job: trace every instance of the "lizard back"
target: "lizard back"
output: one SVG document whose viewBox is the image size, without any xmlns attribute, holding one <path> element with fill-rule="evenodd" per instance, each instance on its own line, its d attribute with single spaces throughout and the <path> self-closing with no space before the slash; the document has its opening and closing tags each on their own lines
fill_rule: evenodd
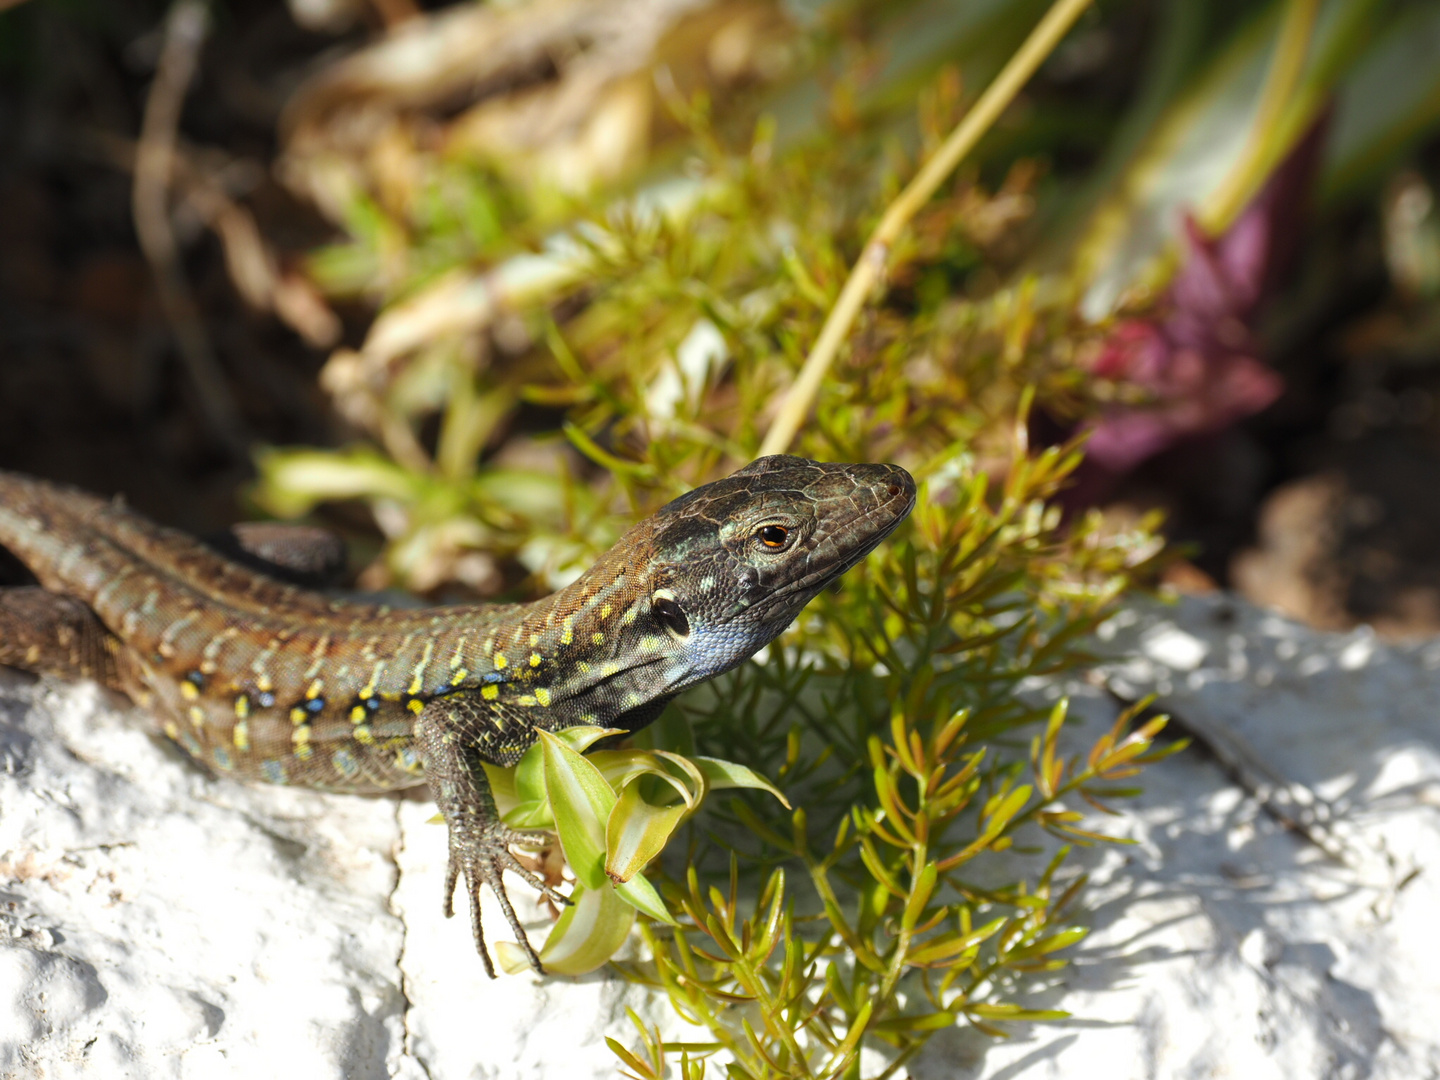
<svg viewBox="0 0 1440 1080">
<path fill-rule="evenodd" d="M 247 778 L 350 791 L 383 790 L 416 785 L 424 780 L 410 742 L 412 720 L 425 700 L 484 674 L 483 638 L 514 615 L 513 604 L 406 610 L 342 600 L 286 584 L 231 561 L 177 530 L 156 524 L 120 504 L 28 477 L 0 472 L 0 542 L 24 561 L 48 591 L 81 601 L 95 615 L 110 661 L 65 670 L 76 650 L 29 607 L 0 610 L 0 663 L 99 678 L 157 714 L 166 733 L 197 759 L 218 770 Z M 98 652 L 78 631 L 87 655 Z"/>
</svg>

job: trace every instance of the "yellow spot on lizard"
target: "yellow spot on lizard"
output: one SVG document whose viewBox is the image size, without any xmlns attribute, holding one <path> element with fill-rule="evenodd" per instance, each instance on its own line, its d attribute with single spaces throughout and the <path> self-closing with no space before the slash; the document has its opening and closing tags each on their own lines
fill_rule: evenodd
<svg viewBox="0 0 1440 1080">
<path fill-rule="evenodd" d="M 385 667 L 384 663 L 380 663 L 373 668 L 366 684 L 359 690 L 357 695 L 363 702 L 376 694 L 376 685 Z"/>
<path fill-rule="evenodd" d="M 433 641 L 426 641 L 422 656 L 412 675 L 412 679 L 407 692 L 413 695 L 419 693 L 423 687 L 423 675 L 429 664 L 433 650 Z"/>
</svg>

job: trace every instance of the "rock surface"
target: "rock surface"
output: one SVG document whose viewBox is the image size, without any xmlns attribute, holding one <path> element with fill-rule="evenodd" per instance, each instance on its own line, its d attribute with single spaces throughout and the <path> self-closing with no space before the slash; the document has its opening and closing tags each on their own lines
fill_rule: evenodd
<svg viewBox="0 0 1440 1080">
<path fill-rule="evenodd" d="M 208 1078 L 269 1076 L 368 1080 L 615 1075 L 604 1034 L 628 1035 L 627 1004 L 646 1016 L 655 1009 L 638 990 L 601 976 L 544 983 L 528 975 L 488 981 L 472 949 L 468 919 L 440 917 L 445 830 L 429 824 L 433 803 L 246 786 L 206 775 L 165 744 L 135 728 L 134 719 L 93 687 L 50 686 L 0 669 L 0 1077 Z M 517 907 L 543 940 L 544 915 L 516 888 Z M 498 907 L 489 906 L 484 916 L 490 928 L 504 926 Z"/>
<path fill-rule="evenodd" d="M 541 982 L 526 975 L 489 982 L 472 954 L 466 920 L 439 917 L 445 838 L 428 803 L 246 787 L 203 775 L 91 688 L 54 686 L 0 673 L 0 1077 L 587 1077 L 617 1075 L 604 1035 L 632 1042 L 625 1007 L 668 1027 L 662 1004 L 605 975 Z M 1440 1077 L 1440 873 L 1440 646 L 1384 647 L 1367 632 L 1318 634 L 1224 597 L 1134 608 L 1110 624 L 1111 685 L 1122 695 L 1158 692 L 1163 706 L 1199 730 L 1225 733 L 1271 768 L 1319 795 L 1351 864 L 1345 866 L 1278 822 L 1198 749 L 1148 770 L 1145 795 L 1106 826 L 1128 832 L 1136 846 L 1087 851 L 1091 933 L 1061 983 L 1026 1002 L 1071 1009 L 1072 1022 L 1021 1027 L 1003 1044 L 960 1030 L 942 1034 L 909 1069 L 915 1080 L 1106 1077 Z M 1087 739 L 1116 711 L 1110 695 L 1087 684 L 1069 687 Z M 531 904 L 521 912 L 541 932 L 546 916 Z"/>
<path fill-rule="evenodd" d="M 1127 698 L 1156 692 L 1160 707 L 1195 729 L 1231 738 L 1269 768 L 1313 790 L 1334 813 L 1332 831 L 1355 865 L 1343 865 L 1266 813 L 1200 749 L 1177 755 L 1144 772 L 1145 793 L 1105 830 L 1130 835 L 1136 846 L 1087 851 L 1091 932 L 1046 1004 L 1072 1011 L 1072 1021 L 1030 1027 L 999 1045 L 961 1031 L 944 1033 L 912 1071 L 914 1079 L 1064 1080 L 1216 1077 L 1405 1080 L 1440 1076 L 1440 754 L 1440 641 L 1406 647 L 1381 645 L 1367 628 L 1344 634 L 1318 633 L 1222 595 L 1131 609 L 1109 626 L 1110 685 Z M 1115 714 L 1108 695 L 1072 686 L 1079 710 L 1103 722 Z"/>
</svg>

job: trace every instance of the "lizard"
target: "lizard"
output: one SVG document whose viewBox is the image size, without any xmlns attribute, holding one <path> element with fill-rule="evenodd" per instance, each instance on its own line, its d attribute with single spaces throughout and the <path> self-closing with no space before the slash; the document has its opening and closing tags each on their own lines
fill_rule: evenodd
<svg viewBox="0 0 1440 1080">
<path fill-rule="evenodd" d="M 533 970 L 544 971 L 507 895 L 502 872 L 509 870 L 560 904 L 567 898 L 520 863 L 510 846 L 530 838 L 500 821 L 483 764 L 513 766 L 541 732 L 588 724 L 632 732 L 653 721 L 677 693 L 742 664 L 786 629 L 806 604 L 885 539 L 909 514 L 917 498 L 914 479 L 898 465 L 825 463 L 774 454 L 681 496 L 632 527 L 575 582 L 536 602 L 408 608 L 329 596 L 226 557 L 183 533 L 151 522 L 122 504 L 15 473 L 0 472 L 0 543 L 28 566 L 40 585 L 0 589 L 0 663 L 51 676 L 92 679 L 131 698 L 185 753 L 219 775 L 349 793 L 377 793 L 427 784 L 449 831 L 442 911 L 452 917 L 457 883 L 463 876 L 476 948 L 490 977 L 495 975 L 480 919 L 480 886 L 492 889 Z"/>
</svg>

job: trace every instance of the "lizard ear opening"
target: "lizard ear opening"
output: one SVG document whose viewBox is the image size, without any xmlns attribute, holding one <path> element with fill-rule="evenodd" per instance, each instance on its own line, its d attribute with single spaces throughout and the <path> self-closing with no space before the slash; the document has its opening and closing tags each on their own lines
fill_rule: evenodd
<svg viewBox="0 0 1440 1080">
<path fill-rule="evenodd" d="M 680 604 L 668 590 L 658 590 L 652 599 L 652 613 L 665 629 L 678 638 L 688 637 L 690 633 L 690 625 L 686 614 Z"/>
</svg>

